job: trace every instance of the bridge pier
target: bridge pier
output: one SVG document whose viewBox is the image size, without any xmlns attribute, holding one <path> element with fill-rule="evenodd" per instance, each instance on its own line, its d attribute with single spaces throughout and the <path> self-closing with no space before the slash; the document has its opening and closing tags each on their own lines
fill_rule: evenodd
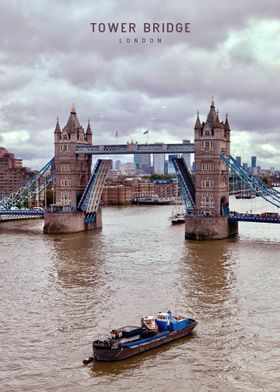
<svg viewBox="0 0 280 392">
<path fill-rule="evenodd" d="M 95 218 L 95 222 L 85 223 L 85 213 L 81 212 L 46 212 L 45 217 L 45 223 L 42 231 L 46 234 L 64 234 L 77 232 L 96 229 L 102 228 L 102 216 L 101 209 L 99 209 L 96 214 Z"/>
<path fill-rule="evenodd" d="M 219 216 L 215 217 L 211 216 L 187 216 L 185 226 L 185 239 L 201 240 L 205 240 L 214 239 L 212 240 L 227 238 L 234 235 L 238 234 L 238 221 L 231 221 L 225 216 Z"/>
</svg>

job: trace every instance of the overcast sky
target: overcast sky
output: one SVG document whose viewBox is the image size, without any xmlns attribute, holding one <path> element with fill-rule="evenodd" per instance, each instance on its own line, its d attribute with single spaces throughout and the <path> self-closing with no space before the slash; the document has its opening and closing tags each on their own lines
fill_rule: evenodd
<svg viewBox="0 0 280 392">
<path fill-rule="evenodd" d="M 204 0 L 151 0 L 147 1 L 119 0 L 14 0 L 6 1 L 0 0 L 0 144 L 24 160 L 25 165 L 38 169 L 53 156 L 53 134 L 57 115 L 62 128 L 66 123 L 73 102 L 76 106 L 79 120 L 85 128 L 90 117 L 94 134 L 94 144 L 115 143 L 115 132 L 119 131 L 119 143 L 135 140 L 145 142 L 144 130 L 150 128 L 149 141 L 180 142 L 184 137 L 193 140 L 193 130 L 197 109 L 201 114 L 201 120 L 205 120 L 213 95 L 222 120 L 228 111 L 232 134 L 231 152 L 233 156 L 241 155 L 244 161 L 250 162 L 251 154 L 258 157 L 257 165 L 280 168 L 280 109 L 280 4 L 278 0 L 238 0 L 232 1 Z M 142 32 L 143 22 L 191 23 L 190 33 L 151 34 Z M 90 22 L 130 22 L 136 24 L 136 33 L 92 33 Z M 161 39 L 161 43 L 120 43 L 118 39 L 134 38 Z"/>
</svg>

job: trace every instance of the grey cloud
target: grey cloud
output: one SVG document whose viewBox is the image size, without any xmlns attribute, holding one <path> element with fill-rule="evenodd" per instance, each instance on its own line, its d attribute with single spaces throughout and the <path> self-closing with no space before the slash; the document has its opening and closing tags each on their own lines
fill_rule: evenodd
<svg viewBox="0 0 280 392">
<path fill-rule="evenodd" d="M 233 135 L 251 134 L 251 144 L 247 147 L 257 152 L 267 163 L 274 159 L 279 164 L 279 157 L 264 152 L 261 145 L 266 143 L 265 139 L 258 139 L 259 134 L 277 139 L 280 83 L 277 64 L 268 61 L 260 61 L 246 37 L 249 27 L 261 20 L 276 20 L 280 6 L 273 0 L 256 2 L 252 0 L 234 2 L 209 0 L 204 2 L 175 0 L 171 2 L 152 0 L 145 4 L 130 0 L 108 1 L 85 1 L 78 5 L 76 1 L 33 0 L 28 2 L 27 8 L 23 2 L 5 3 L 0 4 L 0 56 L 2 65 L 0 73 L 1 100 L 0 123 L 2 134 L 15 133 L 25 130 L 30 138 L 20 146 L 13 145 L 19 155 L 33 159 L 51 156 L 53 149 L 52 140 L 56 117 L 59 114 L 61 126 L 65 125 L 72 102 L 76 104 L 80 121 L 85 127 L 88 116 L 92 120 L 95 142 L 114 142 L 115 129 L 119 129 L 124 140 L 141 135 L 141 130 L 149 127 L 154 135 L 179 140 L 183 137 L 193 138 L 193 127 L 196 109 L 200 109 L 203 119 L 208 112 L 210 97 L 214 95 L 222 117 L 229 111 Z M 89 24 L 93 21 L 166 21 L 191 21 L 191 32 L 188 36 L 180 35 L 166 37 L 160 45 L 134 45 L 118 44 L 117 37 L 109 34 L 97 35 L 91 33 Z M 229 46 L 224 45 L 235 32 L 244 33 L 244 39 L 236 40 Z"/>
</svg>

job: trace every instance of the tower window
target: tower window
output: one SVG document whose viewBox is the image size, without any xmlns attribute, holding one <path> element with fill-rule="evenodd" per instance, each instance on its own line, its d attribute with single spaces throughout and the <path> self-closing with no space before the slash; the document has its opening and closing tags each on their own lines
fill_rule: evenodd
<svg viewBox="0 0 280 392">
<path fill-rule="evenodd" d="M 214 181 L 212 180 L 202 180 L 201 183 L 201 187 L 204 188 L 214 188 Z"/>
<path fill-rule="evenodd" d="M 210 171 L 214 170 L 214 164 L 212 163 L 202 163 L 202 165 L 201 169 L 206 171 Z"/>
<path fill-rule="evenodd" d="M 61 171 L 71 171 L 71 165 L 69 164 L 61 164 Z"/>
<path fill-rule="evenodd" d="M 213 148 L 213 141 L 206 140 L 201 142 L 201 147 L 206 149 Z"/>
<path fill-rule="evenodd" d="M 63 186 L 71 186 L 71 180 L 64 179 L 60 181 L 60 185 Z"/>
<path fill-rule="evenodd" d="M 202 194 L 202 197 L 200 203 L 200 207 L 203 208 L 213 208 L 214 206 L 213 195 L 206 194 Z"/>
</svg>

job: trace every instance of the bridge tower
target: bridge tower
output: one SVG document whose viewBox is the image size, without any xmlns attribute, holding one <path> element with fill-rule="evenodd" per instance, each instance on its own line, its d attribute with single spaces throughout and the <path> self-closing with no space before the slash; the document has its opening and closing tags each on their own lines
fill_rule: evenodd
<svg viewBox="0 0 280 392">
<path fill-rule="evenodd" d="M 55 185 L 55 204 L 67 205 L 76 208 L 90 177 L 92 160 L 91 155 L 81 154 L 75 154 L 75 149 L 77 145 L 92 145 L 92 131 L 89 121 L 85 132 L 78 119 L 75 106 L 72 106 L 69 118 L 65 127 L 61 130 L 58 118 L 54 133 L 56 178 Z"/>
<path fill-rule="evenodd" d="M 228 221 L 229 205 L 229 172 L 227 167 L 220 157 L 223 154 L 229 157 L 230 153 L 230 128 L 227 116 L 225 122 L 220 121 L 218 113 L 215 108 L 214 98 L 212 100 L 206 122 L 201 123 L 198 112 L 194 129 L 195 133 L 195 210 L 192 216 L 188 216 L 186 220 L 186 238 L 199 239 L 216 239 L 225 238 L 238 232 L 238 228 L 237 223 L 233 223 Z"/>
<path fill-rule="evenodd" d="M 76 145 L 92 145 L 92 131 L 89 121 L 86 130 L 81 126 L 77 116 L 76 109 L 73 104 L 70 115 L 65 127 L 61 130 L 58 119 L 57 121 L 54 133 L 55 157 L 55 165 L 56 175 L 54 187 L 55 197 L 55 202 L 50 211 L 46 212 L 45 216 L 44 233 L 68 233 L 94 229 L 102 227 L 102 218 L 100 208 L 97 212 L 95 222 L 91 223 L 86 222 L 84 212 L 76 210 L 80 199 L 89 181 L 91 174 L 91 168 L 92 160 L 91 155 L 85 154 L 75 154 Z"/>
</svg>

